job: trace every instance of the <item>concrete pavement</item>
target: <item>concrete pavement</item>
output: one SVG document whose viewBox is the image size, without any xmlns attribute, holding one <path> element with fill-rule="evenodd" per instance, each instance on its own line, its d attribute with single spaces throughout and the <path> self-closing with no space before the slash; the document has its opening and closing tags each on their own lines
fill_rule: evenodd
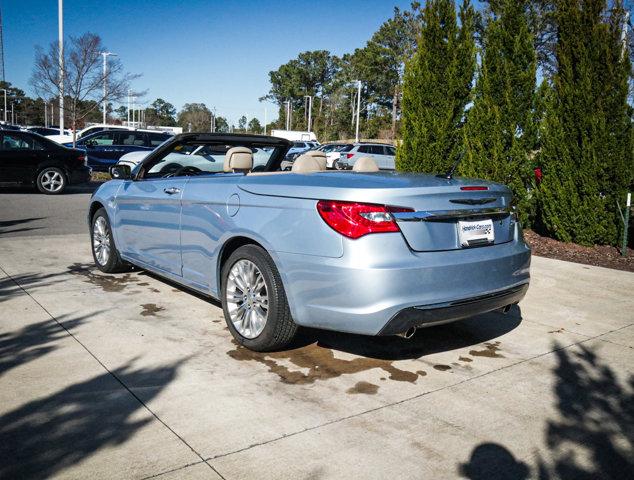
<svg viewBox="0 0 634 480">
<path fill-rule="evenodd" d="M 414 339 L 370 338 L 326 332 L 308 332 L 294 350 L 258 355 L 233 344 L 219 306 L 143 272 L 106 276 L 93 269 L 87 234 L 41 236 L 34 230 L 24 237 L 0 236 L 0 463 L 0 478 L 34 477 L 87 478 L 406 478 L 624 478 L 631 469 L 634 440 L 634 298 L 634 274 L 534 257 L 533 282 L 526 299 L 506 317 L 496 313 L 418 332 Z"/>
</svg>

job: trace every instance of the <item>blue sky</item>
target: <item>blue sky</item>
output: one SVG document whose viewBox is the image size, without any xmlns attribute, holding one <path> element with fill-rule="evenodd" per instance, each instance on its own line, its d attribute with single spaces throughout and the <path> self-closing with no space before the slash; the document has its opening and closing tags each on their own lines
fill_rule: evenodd
<svg viewBox="0 0 634 480">
<path fill-rule="evenodd" d="M 407 8 L 411 0 L 285 0 L 256 1 L 188 0 L 64 0 L 64 27 L 66 36 L 76 36 L 89 31 L 100 35 L 108 49 L 118 54 L 128 71 L 144 75 L 133 84 L 136 90 L 149 90 L 144 100 L 147 104 L 159 96 L 179 107 L 188 102 L 202 102 L 235 123 L 241 115 L 256 116 L 262 120 L 267 105 L 269 120 L 278 115 L 274 105 L 257 102 L 258 98 L 269 91 L 268 72 L 306 50 L 325 49 L 339 55 L 362 46 L 383 22 L 392 15 L 394 6 Z M 57 38 L 57 0 L 2 0 L 6 80 L 30 93 L 28 82 L 32 70 L 35 45 L 47 46 Z"/>
</svg>

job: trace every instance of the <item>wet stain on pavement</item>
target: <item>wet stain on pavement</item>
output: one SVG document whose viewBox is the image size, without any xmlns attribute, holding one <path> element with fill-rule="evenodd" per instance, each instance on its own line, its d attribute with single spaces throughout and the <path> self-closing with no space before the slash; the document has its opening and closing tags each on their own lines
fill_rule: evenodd
<svg viewBox="0 0 634 480">
<path fill-rule="evenodd" d="M 466 362 L 472 362 L 473 360 L 471 358 L 467 357 L 460 356 L 459 359 L 459 361 Z"/>
<path fill-rule="evenodd" d="M 549 333 L 561 333 L 565 331 L 566 330 L 562 327 L 556 330 L 553 330 L 547 332 Z"/>
<path fill-rule="evenodd" d="M 499 358 L 504 358 L 504 355 L 499 354 L 500 347 L 499 349 L 500 342 L 496 342 L 490 343 L 485 343 L 485 350 L 471 350 L 469 353 L 470 355 L 478 357 Z"/>
<path fill-rule="evenodd" d="M 451 366 L 442 364 L 437 364 L 432 367 L 435 369 L 441 371 L 446 371 L 451 370 Z"/>
<path fill-rule="evenodd" d="M 353 374 L 374 369 L 381 369 L 387 373 L 390 380 L 415 383 L 420 374 L 400 369 L 394 366 L 393 361 L 362 357 L 357 357 L 351 360 L 336 358 L 332 350 L 314 343 L 303 347 L 292 350 L 280 352 L 258 353 L 240 346 L 226 353 L 232 358 L 241 361 L 255 361 L 268 367 L 269 371 L 277 375 L 282 383 L 293 384 L 312 384 L 318 380 L 325 380 L 338 377 L 345 374 Z M 287 360 L 299 369 L 290 368 L 280 362 L 280 360 Z"/>
<path fill-rule="evenodd" d="M 420 370 L 416 372 L 418 375 L 422 377 L 427 375 L 428 374 L 424 371 Z"/>
<path fill-rule="evenodd" d="M 85 264 L 76 263 L 68 267 L 71 274 L 84 277 L 86 282 L 100 287 L 106 292 L 122 292 L 129 284 L 138 284 L 138 278 L 134 275 L 128 273 L 119 276 L 115 276 L 98 273 L 94 267 L 83 265 Z"/>
<path fill-rule="evenodd" d="M 139 286 L 149 286 L 149 283 L 145 282 L 141 283 L 138 283 Z"/>
<path fill-rule="evenodd" d="M 379 388 L 377 385 L 373 384 L 364 381 L 360 381 L 355 384 L 355 386 L 350 388 L 346 391 L 349 394 L 369 394 L 373 395 L 376 394 Z"/>
<path fill-rule="evenodd" d="M 160 307 L 154 304 L 150 303 L 151 304 L 142 304 L 141 306 L 143 310 L 142 309 L 141 315 L 144 316 L 157 316 L 158 313 L 165 310 L 165 308 L 164 307 Z"/>
</svg>

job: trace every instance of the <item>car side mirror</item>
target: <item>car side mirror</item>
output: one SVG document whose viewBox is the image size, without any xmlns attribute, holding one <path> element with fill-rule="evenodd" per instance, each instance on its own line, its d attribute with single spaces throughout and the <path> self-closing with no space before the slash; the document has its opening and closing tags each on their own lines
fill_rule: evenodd
<svg viewBox="0 0 634 480">
<path fill-rule="evenodd" d="M 109 171 L 112 178 L 115 179 L 125 180 L 131 178 L 131 167 L 126 164 L 117 164 L 110 167 Z"/>
</svg>

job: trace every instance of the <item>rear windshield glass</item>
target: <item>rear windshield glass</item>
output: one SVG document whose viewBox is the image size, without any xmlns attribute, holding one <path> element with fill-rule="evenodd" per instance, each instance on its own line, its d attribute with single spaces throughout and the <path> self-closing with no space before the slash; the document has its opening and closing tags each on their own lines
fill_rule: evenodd
<svg viewBox="0 0 634 480">
<path fill-rule="evenodd" d="M 351 144 L 347 144 L 342 146 L 336 151 L 342 152 L 346 152 L 350 151 L 353 147 L 353 145 Z"/>
</svg>

